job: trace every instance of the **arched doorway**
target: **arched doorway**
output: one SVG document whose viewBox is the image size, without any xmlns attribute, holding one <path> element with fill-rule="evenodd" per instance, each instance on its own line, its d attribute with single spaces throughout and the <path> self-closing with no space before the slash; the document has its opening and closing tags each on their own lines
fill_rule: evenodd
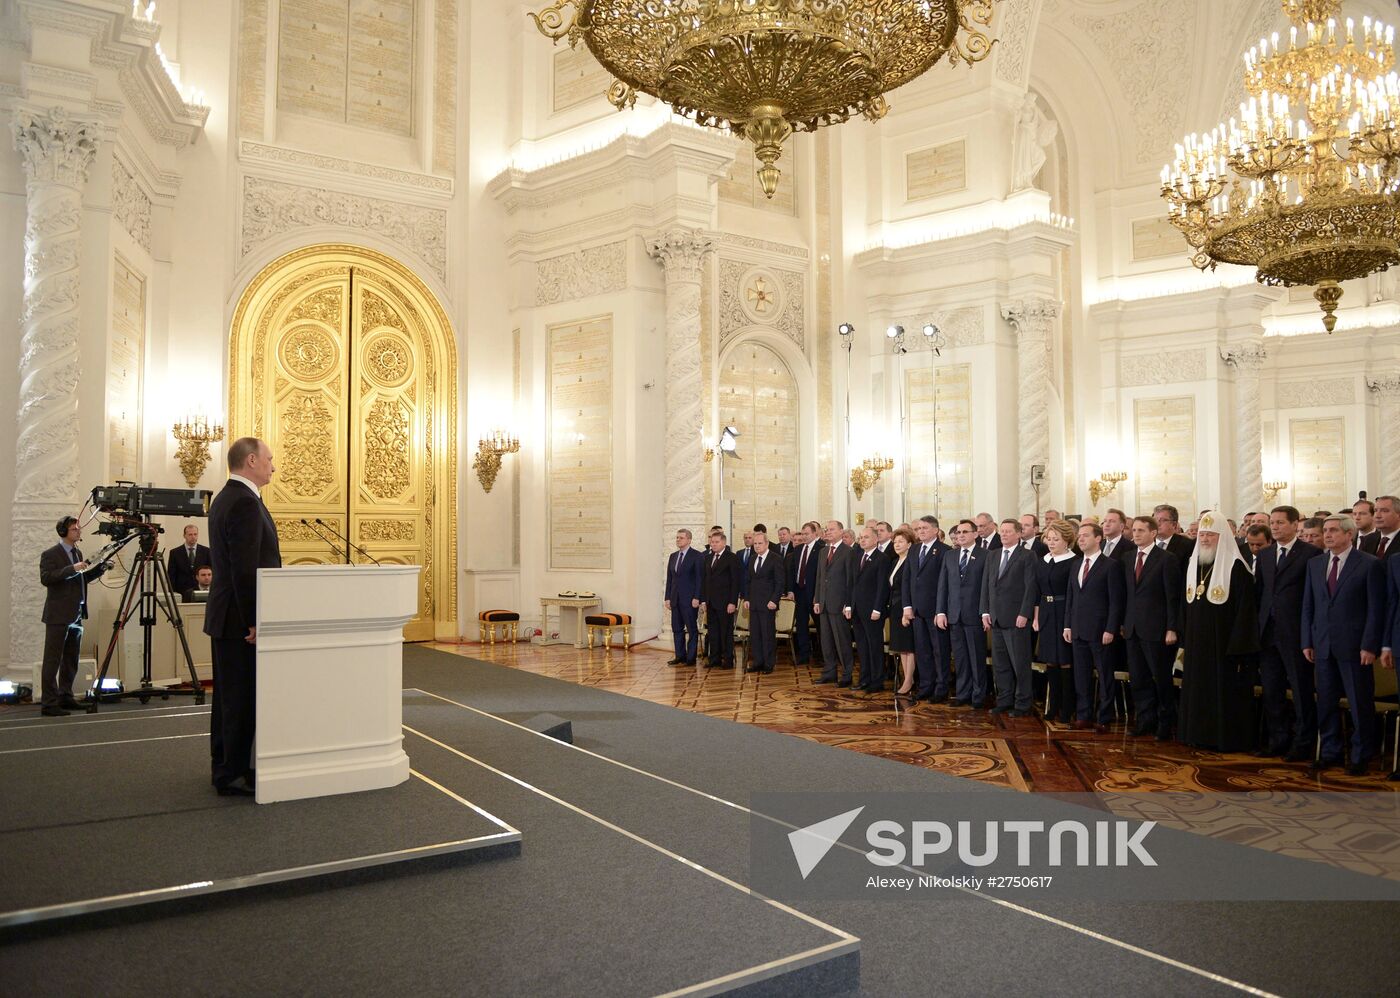
<svg viewBox="0 0 1400 998">
<path fill-rule="evenodd" d="M 290 252 L 265 267 L 247 286 L 232 317 L 229 351 L 229 439 L 253 434 L 270 442 L 278 471 L 263 497 L 278 526 L 285 564 L 303 564 L 336 561 L 329 545 L 301 522 L 319 517 L 384 562 L 422 565 L 419 613 L 404 630 L 408 641 L 456 636 L 456 352 L 449 320 L 434 296 L 408 268 L 383 254 L 352 245 L 322 244 Z"/>
</svg>

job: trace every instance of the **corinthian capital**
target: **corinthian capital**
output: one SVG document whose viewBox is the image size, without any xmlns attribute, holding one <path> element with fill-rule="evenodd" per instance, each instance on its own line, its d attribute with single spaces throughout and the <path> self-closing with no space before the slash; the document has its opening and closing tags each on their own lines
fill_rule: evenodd
<svg viewBox="0 0 1400 998">
<path fill-rule="evenodd" d="M 1054 300 L 1041 298 L 1032 298 L 1008 302 L 1002 305 L 1001 312 L 1002 318 L 1015 326 L 1019 335 L 1024 338 L 1028 336 L 1044 337 L 1049 333 L 1052 323 L 1060 315 L 1060 304 Z"/>
<path fill-rule="evenodd" d="M 61 106 L 45 109 L 21 107 L 16 109 L 11 125 L 16 147 L 23 158 L 26 174 L 30 183 L 50 182 L 80 189 L 85 185 L 89 167 L 95 155 L 100 135 L 100 126 L 94 121 L 71 118 Z"/>
<path fill-rule="evenodd" d="M 1239 369 L 1257 372 L 1261 369 L 1267 357 L 1267 352 L 1262 340 L 1253 340 L 1230 345 L 1221 348 L 1220 353 L 1221 359 L 1229 366 Z"/>
<path fill-rule="evenodd" d="M 701 230 L 677 228 L 658 233 L 647 240 L 646 245 L 648 254 L 664 266 L 668 280 L 684 280 L 699 281 L 704 257 L 713 247 L 713 240 Z"/>
</svg>

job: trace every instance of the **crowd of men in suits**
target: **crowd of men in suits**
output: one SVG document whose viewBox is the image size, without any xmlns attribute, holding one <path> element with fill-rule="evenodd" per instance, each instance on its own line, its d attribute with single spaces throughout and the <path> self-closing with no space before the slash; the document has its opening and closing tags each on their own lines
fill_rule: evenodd
<svg viewBox="0 0 1400 998">
<path fill-rule="evenodd" d="M 796 666 L 821 662 L 820 683 L 878 693 L 895 680 L 897 697 L 1023 718 L 1035 710 L 1032 662 L 1043 663 L 1047 686 L 1046 718 L 1103 734 L 1113 720 L 1117 675 L 1128 674 L 1135 736 L 1186 737 L 1178 725 L 1177 650 L 1183 638 L 1196 522 L 1183 529 L 1177 508 L 1159 504 L 1150 515 L 1130 517 L 1118 509 L 1080 521 L 1053 510 L 1000 521 L 986 513 L 957 521 L 946 533 L 933 515 L 899 527 L 873 520 L 853 531 L 837 520 L 779 528 L 773 541 L 763 523 L 744 533 L 741 547 L 714 526 L 704 551 L 691 550 L 691 531 L 681 530 L 668 565 L 666 595 L 675 641 L 674 666 L 695 665 L 699 656 L 698 616 L 703 606 L 707 624 L 704 656 L 712 668 L 735 668 L 734 622 L 742 607 L 748 613 L 749 672 L 772 673 L 776 660 L 776 615 L 784 598 L 793 602 L 792 644 Z M 1235 735 L 1222 744 L 1186 739 L 1207 749 L 1257 743 L 1256 755 L 1309 763 L 1312 772 L 1343 765 L 1355 776 L 1365 772 L 1381 741 L 1373 707 L 1375 668 L 1393 669 L 1400 642 L 1400 498 L 1359 499 L 1348 514 L 1319 509 L 1309 518 L 1286 504 L 1230 522 L 1240 556 L 1251 572 L 1249 679 L 1260 687 L 1262 719 L 1251 708 L 1224 719 Z M 1342 697 L 1350 714 L 1351 738 L 1343 742 Z M 899 668 L 887 669 L 888 656 L 898 656 Z"/>
</svg>

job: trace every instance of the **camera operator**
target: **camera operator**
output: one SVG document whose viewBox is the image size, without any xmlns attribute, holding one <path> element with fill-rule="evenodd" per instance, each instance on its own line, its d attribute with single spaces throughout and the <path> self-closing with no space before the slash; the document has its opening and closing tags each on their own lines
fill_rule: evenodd
<svg viewBox="0 0 1400 998">
<path fill-rule="evenodd" d="M 48 590 L 41 618 L 45 626 L 45 643 L 42 670 L 42 716 L 65 716 L 80 707 L 73 695 L 72 685 L 76 676 L 84 619 L 88 616 L 86 600 L 88 581 L 102 575 L 106 566 L 89 566 L 77 546 L 83 529 L 75 516 L 64 516 L 55 526 L 61 541 L 40 556 L 40 580 Z"/>
</svg>

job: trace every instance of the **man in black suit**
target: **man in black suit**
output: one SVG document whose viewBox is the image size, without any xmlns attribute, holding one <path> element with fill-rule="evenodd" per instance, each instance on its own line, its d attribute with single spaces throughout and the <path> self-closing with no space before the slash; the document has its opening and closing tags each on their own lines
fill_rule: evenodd
<svg viewBox="0 0 1400 998">
<path fill-rule="evenodd" d="M 1396 667 L 1396 655 L 1400 650 L 1400 556 L 1383 562 L 1387 578 L 1386 596 L 1387 610 L 1387 618 L 1383 629 L 1382 646 L 1382 666 L 1393 671 Z M 1389 773 L 1388 779 L 1392 781 L 1400 781 L 1400 768 Z"/>
<path fill-rule="evenodd" d="M 830 520 L 825 529 L 826 544 L 817 565 L 813 609 L 818 618 L 824 667 L 818 683 L 835 683 L 841 687 L 850 687 L 853 673 L 851 622 L 843 615 L 843 608 L 849 605 L 849 596 L 854 577 L 854 558 L 850 545 L 843 540 L 843 524 L 837 520 Z"/>
<path fill-rule="evenodd" d="M 255 726 L 256 672 L 257 570 L 282 567 L 275 525 L 259 494 L 275 473 L 272 450 L 259 438 L 243 437 L 228 445 L 229 480 L 214 499 L 209 512 L 212 569 L 214 573 L 203 630 L 210 636 L 214 677 L 211 722 L 212 781 L 220 795 L 252 795 L 254 777 L 252 751 Z"/>
<path fill-rule="evenodd" d="M 903 615 L 914 631 L 917 685 L 914 690 L 915 698 L 937 703 L 945 702 L 948 697 L 951 679 L 950 658 L 950 640 L 948 632 L 935 624 L 938 586 L 942 571 L 942 559 L 950 547 L 936 538 L 939 527 L 936 517 L 927 514 L 915 523 L 915 530 L 918 543 L 907 555 L 911 562 L 902 575 L 903 599 Z"/>
<path fill-rule="evenodd" d="M 851 623 L 861 664 L 861 689 L 868 694 L 881 691 L 884 685 L 884 612 L 888 605 L 890 563 L 880 550 L 874 529 L 868 525 L 859 532 L 860 551 L 848 603 L 842 611 Z"/>
<path fill-rule="evenodd" d="M 1360 542 L 1359 549 L 1384 560 L 1394 556 L 1400 548 L 1400 498 L 1386 495 L 1378 497 L 1375 502 L 1374 531 Z"/>
<path fill-rule="evenodd" d="M 1352 505 L 1352 514 L 1356 527 L 1356 534 L 1353 542 L 1354 546 L 1365 550 L 1364 546 L 1372 543 L 1369 539 L 1372 534 L 1376 532 L 1374 516 L 1375 512 L 1375 503 L 1365 498 L 1360 498 Z"/>
<path fill-rule="evenodd" d="M 937 591 L 935 625 L 951 634 L 950 646 L 956 666 L 956 696 L 947 702 L 950 707 L 981 707 L 986 697 L 986 639 L 980 616 L 980 603 L 983 563 L 988 560 L 979 554 L 977 528 L 973 520 L 959 520 L 952 533 L 956 546 L 943 556 Z"/>
<path fill-rule="evenodd" d="M 1035 558 L 1043 558 L 1048 552 L 1048 548 L 1040 537 L 1041 530 L 1038 516 L 1033 513 L 1022 514 L 1019 520 L 1020 528 L 1020 542 L 1022 547 L 1031 552 Z"/>
<path fill-rule="evenodd" d="M 749 612 L 749 622 L 751 661 L 745 671 L 768 673 L 773 672 L 776 656 L 776 641 L 775 620 L 779 602 L 785 590 L 786 576 L 781 556 L 769 546 L 766 531 L 759 526 L 753 531 L 753 554 L 748 567 L 745 605 Z"/>
<path fill-rule="evenodd" d="M 1274 545 L 1262 550 L 1255 559 L 1260 637 L 1260 680 L 1265 727 L 1264 742 L 1258 753 L 1261 757 L 1280 756 L 1291 762 L 1309 761 L 1313 756 L 1317 732 L 1314 668 L 1302 654 L 1301 633 L 1302 606 L 1307 562 L 1321 553 L 1320 549 L 1298 538 L 1301 515 L 1297 509 L 1288 505 L 1275 507 L 1269 515 Z M 1292 690 L 1293 724 L 1289 727 L 1287 691 Z"/>
<path fill-rule="evenodd" d="M 876 551 L 885 558 L 890 566 L 899 558 L 894 550 L 892 545 L 894 526 L 885 521 L 876 521 L 872 524 L 876 538 Z"/>
<path fill-rule="evenodd" d="M 65 516 L 55 524 L 60 541 L 42 553 L 39 566 L 41 583 L 47 588 L 41 619 L 45 626 L 45 640 L 41 676 L 41 714 L 45 716 L 68 716 L 71 711 L 80 709 L 71 689 L 76 676 L 84 620 L 87 616 L 87 584 L 105 571 L 104 566 L 89 566 L 77 546 L 81 536 L 81 526 L 75 517 Z"/>
<path fill-rule="evenodd" d="M 1073 668 L 1077 701 L 1075 729 L 1088 729 L 1091 725 L 1090 717 L 1093 704 L 1093 672 L 1098 674 L 1098 708 L 1092 726 L 1097 733 L 1105 733 L 1112 716 L 1115 681 L 1108 649 L 1118 638 L 1123 619 L 1125 582 L 1121 562 L 1103 556 L 1101 549 L 1102 529 L 1098 524 L 1086 523 L 1079 528 L 1078 539 L 1083 561 L 1080 569 L 1070 581 L 1066 605 L 1066 626 L 1063 636 L 1073 647 Z"/>
<path fill-rule="evenodd" d="M 1132 561 L 1134 553 L 1134 546 L 1130 535 L 1128 518 L 1122 510 L 1111 508 L 1105 514 L 1101 525 L 1103 530 L 1104 538 L 1101 550 L 1106 556 L 1120 560 Z"/>
<path fill-rule="evenodd" d="M 1339 701 L 1346 697 L 1352 721 L 1348 775 L 1364 776 L 1375 748 L 1375 690 L 1373 666 L 1384 648 L 1383 630 L 1387 616 L 1385 567 L 1375 555 L 1352 548 L 1355 526 L 1349 514 L 1326 517 L 1323 530 L 1324 552 L 1308 562 L 1304 590 L 1301 637 L 1304 655 L 1316 668 L 1319 739 L 1318 759 L 1308 768 L 1311 775 L 1342 762 L 1344 747 Z"/>
<path fill-rule="evenodd" d="M 978 513 L 974 520 L 977 538 L 976 543 L 976 553 L 982 555 L 1001 546 L 1001 539 L 997 531 L 997 522 L 988 512 Z"/>
<path fill-rule="evenodd" d="M 664 605 L 670 614 L 674 649 L 674 656 L 669 665 L 695 665 L 698 645 L 698 610 L 703 580 L 702 555 L 691 550 L 692 532 L 686 528 L 680 528 L 676 535 L 676 550 L 668 560 Z"/>
<path fill-rule="evenodd" d="M 788 594 L 794 601 L 793 639 L 796 665 L 807 665 L 813 656 L 811 629 L 813 621 L 812 608 L 818 559 L 824 544 L 820 536 L 821 528 L 815 521 L 810 521 L 799 528 L 796 540 L 788 556 Z"/>
<path fill-rule="evenodd" d="M 212 567 L 208 565 L 202 565 L 196 572 L 196 583 L 194 587 L 181 593 L 181 602 L 185 603 L 202 602 L 207 602 L 209 592 L 212 585 Z"/>
<path fill-rule="evenodd" d="M 706 657 L 710 668 L 732 669 L 734 665 L 734 618 L 741 596 L 743 567 L 738 556 L 728 548 L 726 535 L 721 530 L 713 530 L 710 536 L 710 550 L 705 559 L 705 571 L 703 589 L 707 615 Z"/>
<path fill-rule="evenodd" d="M 1184 568 L 1174 555 L 1156 547 L 1156 522 L 1151 516 L 1134 517 L 1131 526 L 1131 544 L 1126 562 L 1125 595 L 1122 630 L 1136 718 L 1133 734 L 1140 737 L 1155 734 L 1159 741 L 1169 741 L 1176 723 L 1175 692 L 1172 675 L 1181 626 L 1184 597 Z"/>
<path fill-rule="evenodd" d="M 985 556 L 980 604 L 983 629 L 990 633 L 997 702 L 991 713 L 1008 713 L 1012 717 L 1023 717 L 1030 713 L 1033 700 L 1031 674 L 1031 638 L 1030 621 L 1034 606 L 1032 600 L 1033 590 L 1028 581 L 1034 570 L 1034 555 L 1019 543 L 1021 524 L 1015 519 L 1005 519 L 999 526 L 1001 548 Z"/>
<path fill-rule="evenodd" d="M 788 527 L 784 526 L 779 528 L 777 533 L 778 539 L 777 550 L 776 552 L 785 564 L 789 553 L 794 549 L 794 539 L 792 531 Z"/>
<path fill-rule="evenodd" d="M 194 524 L 187 524 L 183 531 L 184 545 L 170 548 L 167 555 L 167 566 L 171 590 L 176 593 L 184 593 L 196 588 L 196 574 L 199 567 L 211 565 L 209 548 L 198 543 L 199 527 Z"/>
<path fill-rule="evenodd" d="M 1179 513 L 1176 507 L 1168 504 L 1162 504 L 1154 507 L 1154 518 L 1157 524 L 1157 538 L 1155 542 L 1157 546 L 1175 555 L 1183 567 L 1187 564 L 1194 549 L 1194 542 L 1180 532 Z"/>
</svg>

